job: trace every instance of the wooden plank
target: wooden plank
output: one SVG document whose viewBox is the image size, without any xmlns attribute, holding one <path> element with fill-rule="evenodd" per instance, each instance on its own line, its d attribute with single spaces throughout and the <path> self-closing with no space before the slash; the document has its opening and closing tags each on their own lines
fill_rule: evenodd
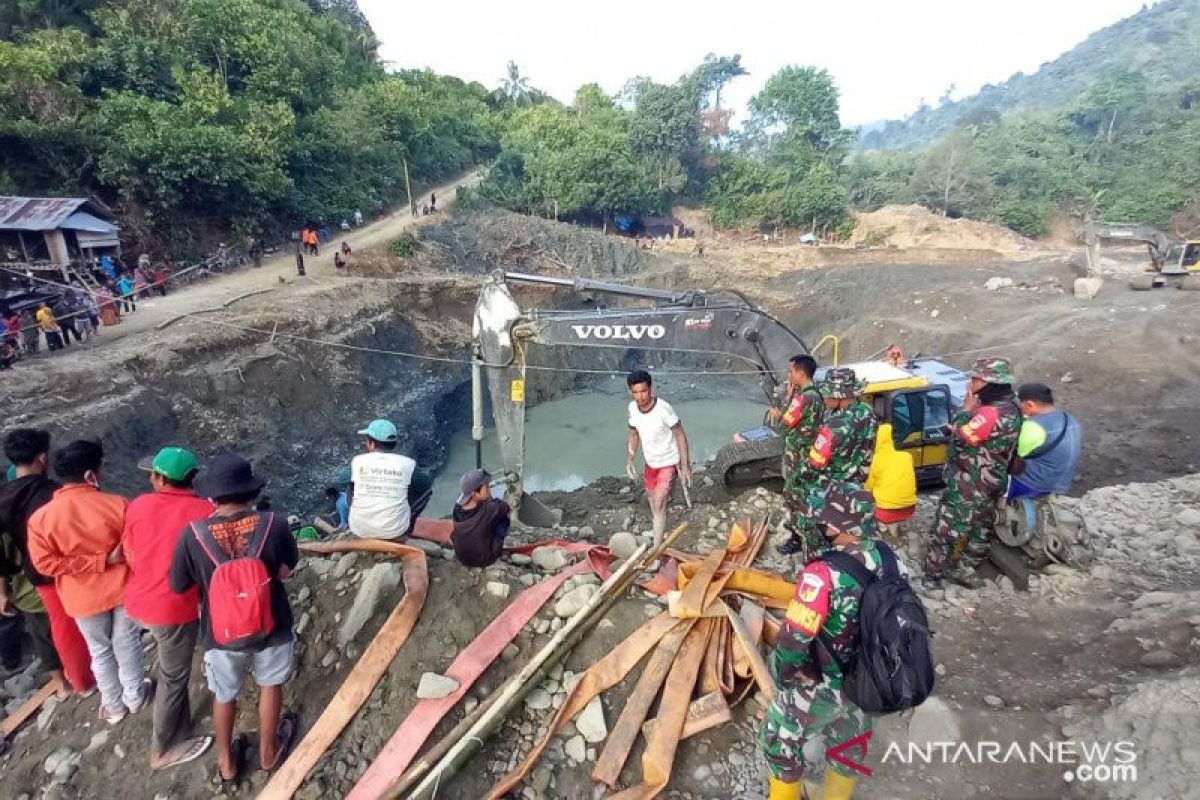
<svg viewBox="0 0 1200 800">
<path fill-rule="evenodd" d="M 57 680 L 51 680 L 31 696 L 15 711 L 0 721 L 0 739 L 5 739 L 13 733 L 32 716 L 40 710 L 42 706 L 61 686 Z"/>
<path fill-rule="evenodd" d="M 656 648 L 624 706 L 617 721 L 610 730 L 604 748 L 599 757 L 592 772 L 592 778 L 615 788 L 621 771 L 628 758 L 639 732 L 685 638 L 696 623 L 693 619 L 679 625 L 663 638 Z"/>
<path fill-rule="evenodd" d="M 349 552 L 371 552 L 401 558 L 404 595 L 360 657 L 316 722 L 269 781 L 259 796 L 259 800 L 287 800 L 295 793 L 320 758 L 364 704 L 412 631 L 423 607 L 428 589 L 428 575 L 425 554 L 419 549 L 386 541 L 364 539 L 333 542 L 300 544 L 303 552 L 324 555 Z"/>
<path fill-rule="evenodd" d="M 742 599 L 739 614 L 756 649 L 761 646 L 763 629 L 765 620 L 763 608 L 748 599 Z M 734 670 L 736 675 L 741 678 L 748 678 L 752 676 L 750 659 L 743 648 L 735 648 Z"/>
</svg>

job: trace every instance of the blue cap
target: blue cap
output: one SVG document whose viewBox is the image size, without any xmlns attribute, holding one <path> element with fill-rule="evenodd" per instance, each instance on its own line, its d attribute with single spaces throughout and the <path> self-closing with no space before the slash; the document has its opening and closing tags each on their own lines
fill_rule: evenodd
<svg viewBox="0 0 1200 800">
<path fill-rule="evenodd" d="M 358 435 L 364 435 L 376 441 L 389 443 L 398 441 L 398 431 L 395 425 L 391 421 L 384 419 L 375 419 L 366 428 L 358 431 Z"/>
</svg>

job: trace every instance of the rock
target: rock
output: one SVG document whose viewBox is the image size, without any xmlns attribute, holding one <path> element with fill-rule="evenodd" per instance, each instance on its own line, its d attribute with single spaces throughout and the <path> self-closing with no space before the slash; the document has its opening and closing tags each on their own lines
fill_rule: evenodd
<svg viewBox="0 0 1200 800">
<path fill-rule="evenodd" d="M 122 745 L 118 743 L 119 744 L 114 745 L 113 751 L 118 759 L 124 759 L 126 756 L 126 752 Z"/>
<path fill-rule="evenodd" d="M 61 701 L 52 696 L 45 701 L 36 722 L 36 727 L 39 732 L 44 732 L 49 726 Z"/>
<path fill-rule="evenodd" d="M 631 533 L 623 531 L 614 534 L 609 540 L 608 545 L 612 553 L 619 559 L 624 560 L 629 558 L 636 550 L 638 546 L 636 537 Z"/>
<path fill-rule="evenodd" d="M 81 758 L 80 754 L 64 746 L 56 750 L 44 761 L 43 768 L 47 775 L 51 775 L 54 783 L 65 783 L 79 766 Z"/>
<path fill-rule="evenodd" d="M 553 697 L 544 689 L 537 687 L 530 692 L 524 700 L 525 706 L 532 710 L 544 710 L 550 708 L 553 702 Z"/>
<path fill-rule="evenodd" d="M 514 553 L 509 556 L 509 560 L 513 565 L 522 566 L 527 566 L 533 563 L 533 561 L 531 557 L 527 555 L 518 553 Z"/>
<path fill-rule="evenodd" d="M 324 580 L 335 567 L 335 563 L 328 557 L 311 556 L 304 559 L 303 564 L 313 571 L 313 572 L 320 580 Z"/>
<path fill-rule="evenodd" d="M 1192 508 L 1185 508 L 1174 515 L 1175 522 L 1186 527 L 1200 527 L 1200 509 Z"/>
<path fill-rule="evenodd" d="M 587 584 L 576 587 L 559 599 L 555 606 L 555 614 L 561 618 L 568 618 L 572 616 L 585 606 L 598 593 L 598 587 L 592 584 Z"/>
<path fill-rule="evenodd" d="M 111 731 L 107 730 L 101 730 L 92 736 L 89 743 L 83 751 L 85 755 L 90 754 L 100 749 L 106 745 L 111 735 Z"/>
<path fill-rule="evenodd" d="M 1060 383 L 1067 384 L 1074 383 L 1075 379 L 1071 372 L 1066 372 L 1060 379 Z"/>
<path fill-rule="evenodd" d="M 1103 280 L 1099 277 L 1085 277 L 1075 279 L 1073 286 L 1073 293 L 1076 299 L 1087 300 L 1093 299 L 1098 293 L 1103 285 Z"/>
<path fill-rule="evenodd" d="M 936 318 L 940 315 L 940 310 L 935 308 L 935 309 L 931 310 L 930 315 L 931 318 Z"/>
<path fill-rule="evenodd" d="M 581 526 L 578 531 L 577 534 L 580 538 L 589 539 L 595 536 L 595 532 L 593 528 L 589 526 Z"/>
<path fill-rule="evenodd" d="M 300 587 L 300 589 L 296 596 L 295 602 L 298 604 L 304 604 L 311 598 L 311 589 L 306 585 Z"/>
<path fill-rule="evenodd" d="M 509 584 L 495 581 L 490 581 L 485 584 L 485 592 L 489 595 L 496 598 L 503 599 L 508 597 L 511 588 Z"/>
<path fill-rule="evenodd" d="M 549 572 L 557 571 L 570 563 L 563 547 L 553 546 L 544 546 L 535 549 L 531 555 L 533 563 L 541 570 Z"/>
<path fill-rule="evenodd" d="M 693 779 L 699 782 L 707 781 L 712 775 L 712 768 L 707 764 L 701 764 L 694 769 L 692 775 Z"/>
<path fill-rule="evenodd" d="M 454 678 L 431 672 L 426 672 L 421 676 L 416 694 L 419 699 L 439 699 L 449 696 L 459 689 L 459 681 Z"/>
<path fill-rule="evenodd" d="M 547 633 L 550 628 L 550 621 L 539 617 L 534 623 L 534 630 L 536 634 L 541 635 Z"/>
<path fill-rule="evenodd" d="M 509 643 L 503 650 L 501 654 L 501 658 L 506 661 L 510 661 L 516 658 L 519 654 L 519 647 L 513 643 Z"/>
<path fill-rule="evenodd" d="M 588 743 L 595 744 L 604 740 L 608 733 L 601 700 L 598 695 L 592 699 L 575 720 L 575 726 L 578 731 Z"/>
<path fill-rule="evenodd" d="M 331 580 L 338 580 L 346 576 L 354 566 L 355 562 L 357 558 L 357 554 L 352 552 L 343 555 L 338 560 L 332 569 L 329 576 Z"/>
<path fill-rule="evenodd" d="M 1141 657 L 1140 662 L 1143 666 L 1155 668 L 1165 668 L 1182 666 L 1185 660 L 1172 651 L 1167 649 L 1158 649 L 1145 654 Z"/>
<path fill-rule="evenodd" d="M 394 563 L 379 563 L 370 568 L 360 586 L 354 601 L 339 630 L 337 640 L 340 646 L 344 646 L 354 639 L 372 616 L 383 597 L 396 589 L 400 584 L 402 576 L 401 565 Z M 345 560 L 339 562 L 339 568 Z"/>
<path fill-rule="evenodd" d="M 983 697 L 985 704 L 992 708 L 1002 708 L 1005 704 L 1004 700 L 998 696 L 989 694 Z"/>
<path fill-rule="evenodd" d="M 469 713 L 477 707 L 479 700 L 473 697 L 468 697 L 464 702 L 464 712 Z"/>
<path fill-rule="evenodd" d="M 523 574 L 518 577 L 518 581 L 525 587 L 531 587 L 536 583 L 536 579 L 534 575 L 530 574 Z"/>
<path fill-rule="evenodd" d="M 932 696 L 914 710 L 908 726 L 908 740 L 919 746 L 932 742 L 951 740 L 957 741 L 961 739 L 960 728 L 957 716 L 947 703 L 939 697 Z"/>
<path fill-rule="evenodd" d="M 564 746 L 564 750 L 569 759 L 576 764 L 582 763 L 586 760 L 587 754 L 586 744 L 582 735 L 577 735 L 567 740 Z"/>
<path fill-rule="evenodd" d="M 995 291 L 1013 286 L 1014 282 L 1011 278 L 996 276 L 991 278 L 985 283 L 984 288 L 989 291 Z"/>
</svg>

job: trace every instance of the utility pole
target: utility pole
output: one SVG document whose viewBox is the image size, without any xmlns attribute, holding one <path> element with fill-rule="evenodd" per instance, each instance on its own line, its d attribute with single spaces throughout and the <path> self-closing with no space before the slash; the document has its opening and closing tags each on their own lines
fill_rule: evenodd
<svg viewBox="0 0 1200 800">
<path fill-rule="evenodd" d="M 406 156 L 402 158 L 403 162 L 406 188 L 406 193 L 411 216 L 416 217 L 416 209 L 412 199 L 411 187 L 409 169 Z"/>
</svg>

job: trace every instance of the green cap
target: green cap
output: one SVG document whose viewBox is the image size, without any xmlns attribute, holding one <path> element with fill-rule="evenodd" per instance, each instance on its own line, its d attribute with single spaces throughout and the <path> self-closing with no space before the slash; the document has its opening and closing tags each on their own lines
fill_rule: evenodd
<svg viewBox="0 0 1200 800">
<path fill-rule="evenodd" d="M 139 469 L 158 473 L 171 480 L 182 481 L 198 469 L 198 463 L 194 454 L 187 449 L 176 447 L 164 447 L 153 457 L 142 458 L 138 463 Z"/>
<path fill-rule="evenodd" d="M 6 476 L 8 481 L 16 480 L 17 476 L 17 469 L 15 465 L 10 464 L 6 471 Z"/>
</svg>

